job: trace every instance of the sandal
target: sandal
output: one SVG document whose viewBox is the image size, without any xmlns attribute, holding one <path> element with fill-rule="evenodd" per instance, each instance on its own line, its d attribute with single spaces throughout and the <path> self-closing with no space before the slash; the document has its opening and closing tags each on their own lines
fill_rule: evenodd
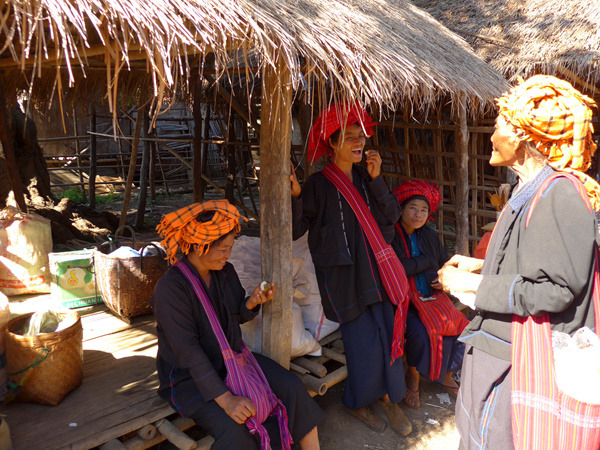
<svg viewBox="0 0 600 450">
<path fill-rule="evenodd" d="M 442 383 L 442 387 L 446 390 L 452 395 L 456 398 L 458 394 L 459 388 L 459 386 L 450 386 L 443 384 Z"/>
<path fill-rule="evenodd" d="M 420 408 L 421 404 L 420 399 L 420 393 L 419 389 L 415 390 L 414 390 L 407 386 L 407 390 L 405 396 L 403 400 L 407 405 L 413 408 Z"/>
</svg>

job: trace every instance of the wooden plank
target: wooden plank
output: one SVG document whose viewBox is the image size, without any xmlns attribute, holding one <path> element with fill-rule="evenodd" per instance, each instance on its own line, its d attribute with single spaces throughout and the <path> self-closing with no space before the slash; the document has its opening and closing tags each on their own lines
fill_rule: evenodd
<svg viewBox="0 0 600 450">
<path fill-rule="evenodd" d="M 456 150 L 457 168 L 456 205 L 456 232 L 455 253 L 465 255 L 469 255 L 469 217 L 468 210 L 469 180 L 468 164 L 469 160 L 469 135 L 467 127 L 467 114 L 464 95 L 460 97 L 457 110 Z"/>
<path fill-rule="evenodd" d="M 270 281 L 276 286 L 275 297 L 263 306 L 262 352 L 287 369 L 290 362 L 292 319 L 292 287 L 291 204 L 290 181 L 291 116 L 292 96 L 290 73 L 280 57 L 276 59 L 275 68 L 266 63 L 263 71 L 262 84 L 260 152 L 260 191 L 259 195 L 261 228 L 261 258 L 263 279 Z"/>
</svg>

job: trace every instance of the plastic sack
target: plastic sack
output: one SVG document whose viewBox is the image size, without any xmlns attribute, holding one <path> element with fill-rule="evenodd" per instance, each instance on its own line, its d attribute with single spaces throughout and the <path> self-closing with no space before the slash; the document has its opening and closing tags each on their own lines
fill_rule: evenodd
<svg viewBox="0 0 600 450">
<path fill-rule="evenodd" d="M 557 387 L 565 394 L 579 401 L 594 404 L 600 404 L 600 338 L 587 327 L 582 327 L 573 336 L 557 331 L 552 331 L 552 342 L 554 357 Z"/>
<path fill-rule="evenodd" d="M 65 314 L 57 311 L 49 310 L 37 311 L 28 320 L 24 322 L 19 334 L 26 336 L 35 336 L 44 333 L 50 333 L 59 332 L 67 328 L 73 324 L 73 320 L 65 320 Z"/>
<path fill-rule="evenodd" d="M 50 279 L 48 255 L 52 250 L 52 238 L 50 221 L 38 215 L 23 213 L 13 207 L 7 207 L 0 212 L 0 291 L 8 296 L 26 294 L 45 293 L 50 292 Z"/>
<path fill-rule="evenodd" d="M 308 245 L 308 235 L 306 234 L 294 242 L 293 241 L 292 252 L 294 258 L 302 259 L 304 263 L 294 279 L 294 285 L 296 288 L 294 294 L 294 300 L 300 305 L 302 313 L 302 317 L 305 327 L 318 342 L 339 328 L 339 323 L 327 319 L 322 306 L 320 294 L 314 266 Z"/>
<path fill-rule="evenodd" d="M 132 248 L 128 246 L 121 246 L 107 255 L 110 257 L 121 258 L 125 258 L 140 257 L 140 253 Z"/>
<path fill-rule="evenodd" d="M 240 236 L 235 241 L 229 262 L 233 264 L 240 279 L 242 285 L 248 294 L 252 293 L 262 278 L 260 260 L 260 239 L 256 237 Z M 310 353 L 320 352 L 320 346 L 311 334 L 306 330 L 303 321 L 303 315 L 298 305 L 294 301 L 293 308 L 292 333 L 292 345 L 291 352 L 292 358 Z M 255 319 L 241 325 L 243 340 L 251 350 L 260 353 L 262 348 L 262 310 Z M 296 276 L 304 261 L 294 258 L 293 263 L 293 274 L 294 278 L 293 285 L 296 289 Z"/>
</svg>

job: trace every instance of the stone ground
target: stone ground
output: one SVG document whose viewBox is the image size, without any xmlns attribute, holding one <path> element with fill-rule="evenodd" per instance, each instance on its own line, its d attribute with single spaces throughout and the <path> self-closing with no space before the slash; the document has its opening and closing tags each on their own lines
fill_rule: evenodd
<svg viewBox="0 0 600 450">
<path fill-rule="evenodd" d="M 418 449 L 445 450 L 458 448 L 459 438 L 454 422 L 454 413 L 455 399 L 451 396 L 438 384 L 421 380 L 421 408 L 414 409 L 402 404 L 402 408 L 413 424 L 413 432 L 407 437 L 400 437 L 388 428 L 384 433 L 373 432 L 358 420 L 346 412 L 341 402 L 344 382 L 334 386 L 327 391 L 324 396 L 317 397 L 316 401 L 326 414 L 324 420 L 319 427 L 319 432 L 321 447 L 326 450 L 367 449 Z M 145 222 L 144 239 L 148 241 L 148 235 L 152 234 L 153 229 L 163 215 L 193 202 L 192 194 L 177 194 L 169 197 L 159 196 L 156 201 L 148 203 Z M 242 229 L 242 234 L 259 235 L 258 224 L 252 220 Z M 119 212 L 122 204 L 118 201 L 101 206 L 105 209 Z M 192 428 L 187 432 L 198 440 L 202 437 L 202 431 Z M 167 442 L 154 447 L 161 450 L 171 450 L 176 448 Z M 374 411 L 385 419 L 385 413 L 379 407 Z M 130 211 L 130 215 L 135 212 L 135 198 Z M 209 194 L 208 198 L 221 198 L 214 194 Z M 127 223 L 133 223 L 131 215 Z"/>
</svg>

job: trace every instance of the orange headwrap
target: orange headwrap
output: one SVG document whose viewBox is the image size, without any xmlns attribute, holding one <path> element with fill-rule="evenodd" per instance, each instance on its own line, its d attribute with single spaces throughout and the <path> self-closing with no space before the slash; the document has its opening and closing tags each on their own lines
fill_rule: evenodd
<svg viewBox="0 0 600 450">
<path fill-rule="evenodd" d="M 175 263 L 178 247 L 186 255 L 192 244 L 199 244 L 203 246 L 201 254 L 206 253 L 211 243 L 233 230 L 238 233 L 240 226 L 239 221 L 240 217 L 247 219 L 239 214 L 238 210 L 226 200 L 214 200 L 201 203 L 195 203 L 168 214 L 163 217 L 156 229 L 159 234 L 163 239 L 162 244 L 167 253 L 167 257 L 171 263 Z M 200 214 L 209 211 L 215 211 L 213 218 L 209 221 L 200 223 L 195 218 Z"/>
<path fill-rule="evenodd" d="M 310 131 L 308 149 L 308 157 L 310 162 L 316 162 L 324 155 L 332 157 L 331 148 L 329 144 L 329 140 L 332 134 L 344 126 L 359 124 L 363 129 L 367 137 L 372 136 L 374 123 L 366 110 L 357 103 L 336 102 L 331 104 L 329 107 L 321 112 Z"/>
<path fill-rule="evenodd" d="M 551 76 L 536 75 L 516 86 L 507 94 L 497 99 L 500 114 L 516 127 L 524 132 L 528 140 L 532 142 L 541 153 L 548 157 L 549 164 L 556 170 L 573 173 L 584 183 L 594 210 L 600 210 L 600 185 L 583 173 L 589 168 L 596 146 L 592 139 L 593 128 L 592 123 L 592 107 L 596 107 L 595 102 L 575 89 L 570 83 Z"/>
</svg>

